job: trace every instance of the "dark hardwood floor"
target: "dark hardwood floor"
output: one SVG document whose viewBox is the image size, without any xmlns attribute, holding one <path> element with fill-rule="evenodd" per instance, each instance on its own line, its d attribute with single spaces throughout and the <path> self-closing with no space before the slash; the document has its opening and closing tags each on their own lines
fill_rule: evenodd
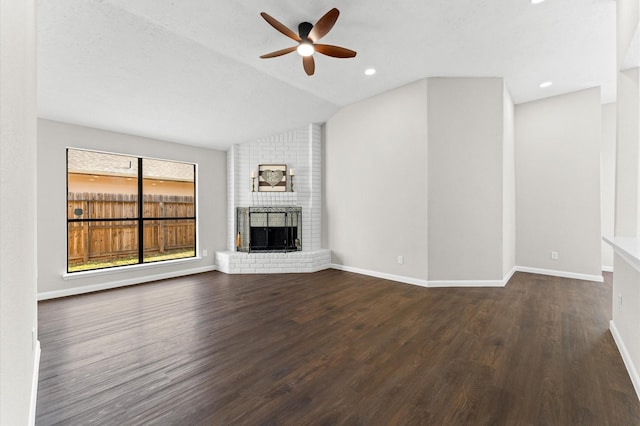
<svg viewBox="0 0 640 426">
<path fill-rule="evenodd" d="M 183 425 L 640 425 L 640 404 L 608 328 L 611 300 L 610 274 L 605 284 L 517 273 L 505 288 L 469 289 L 424 288 L 333 270 L 310 274 L 272 275 L 227 275 L 216 272 L 39 303 L 39 337 L 42 347 L 36 423 L 40 425 L 136 425 L 140 424 Z"/>
</svg>

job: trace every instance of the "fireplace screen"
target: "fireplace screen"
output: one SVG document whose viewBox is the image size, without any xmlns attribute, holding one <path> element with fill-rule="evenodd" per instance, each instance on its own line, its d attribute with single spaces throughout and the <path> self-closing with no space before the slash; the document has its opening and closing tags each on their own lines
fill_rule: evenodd
<svg viewBox="0 0 640 426">
<path fill-rule="evenodd" d="M 238 207 L 236 211 L 236 251 L 251 252 L 285 252 L 302 250 L 302 207 Z"/>
</svg>

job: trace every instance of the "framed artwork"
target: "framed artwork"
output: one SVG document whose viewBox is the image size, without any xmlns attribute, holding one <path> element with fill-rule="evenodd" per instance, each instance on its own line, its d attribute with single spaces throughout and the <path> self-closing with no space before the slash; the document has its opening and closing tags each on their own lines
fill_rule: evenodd
<svg viewBox="0 0 640 426">
<path fill-rule="evenodd" d="M 258 182 L 258 192 L 286 192 L 287 186 L 287 166 L 284 164 L 265 164 L 259 165 Z"/>
</svg>

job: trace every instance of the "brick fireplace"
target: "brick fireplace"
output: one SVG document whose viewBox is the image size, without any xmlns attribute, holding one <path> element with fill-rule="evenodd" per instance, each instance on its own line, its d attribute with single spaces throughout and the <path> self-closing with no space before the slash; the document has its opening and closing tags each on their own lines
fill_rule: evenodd
<svg viewBox="0 0 640 426">
<path fill-rule="evenodd" d="M 328 268 L 331 261 L 330 250 L 321 249 L 321 178 L 322 160 L 321 143 L 322 137 L 320 125 L 313 124 L 306 127 L 244 144 L 232 145 L 227 154 L 228 193 L 227 250 L 216 253 L 216 265 L 218 270 L 227 273 L 268 273 L 313 272 Z M 296 236 L 288 246 L 289 250 L 277 249 L 249 250 L 248 246 L 237 249 L 237 215 L 239 207 L 249 213 L 250 209 L 257 213 L 267 210 L 277 211 L 279 207 L 300 209 L 300 225 L 296 224 Z M 288 185 L 286 192 L 258 192 L 257 185 L 251 190 L 251 173 L 258 170 L 259 164 L 286 164 L 288 168 L 295 170 L 295 178 L 294 193 Z M 296 248 L 295 238 L 300 239 Z"/>
</svg>

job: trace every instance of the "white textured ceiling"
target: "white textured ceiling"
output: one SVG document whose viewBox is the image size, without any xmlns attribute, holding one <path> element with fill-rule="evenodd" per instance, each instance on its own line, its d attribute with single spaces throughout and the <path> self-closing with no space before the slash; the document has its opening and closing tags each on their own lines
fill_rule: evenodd
<svg viewBox="0 0 640 426">
<path fill-rule="evenodd" d="M 411 0 L 392 2 L 385 0 L 356 1 L 268 0 L 219 1 L 205 0 L 39 0 L 39 117 L 182 143 L 225 149 L 231 144 L 248 141 L 312 123 L 323 122 L 343 106 L 428 76 L 502 76 L 516 104 L 600 85 L 604 102 L 615 101 L 615 0 L 549 0 L 533 6 L 528 0 Z M 303 71 L 301 58 L 296 52 L 275 59 L 259 59 L 259 55 L 296 44 L 269 26 L 259 15 L 263 10 L 296 32 L 299 21 L 314 22 L 334 6 L 341 10 L 340 19 L 321 43 L 344 46 L 359 52 L 354 59 L 336 59 L 316 54 L 316 74 L 309 78 Z M 367 78 L 363 71 L 373 66 L 378 72 Z M 553 80 L 553 86 L 540 90 L 539 83 Z"/>
</svg>

